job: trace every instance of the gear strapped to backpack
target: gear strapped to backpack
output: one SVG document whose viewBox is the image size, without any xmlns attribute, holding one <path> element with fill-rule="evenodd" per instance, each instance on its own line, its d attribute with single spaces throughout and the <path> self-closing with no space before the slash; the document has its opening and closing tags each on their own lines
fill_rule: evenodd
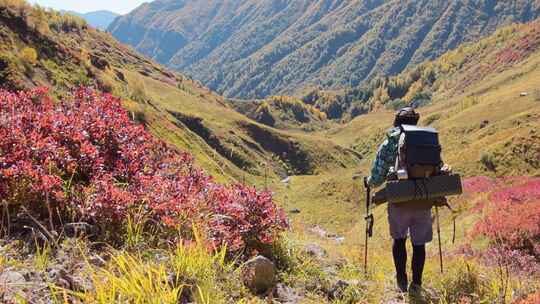
<svg viewBox="0 0 540 304">
<path fill-rule="evenodd" d="M 456 174 L 448 174 L 448 172 L 440 172 L 443 165 L 438 133 L 434 128 L 409 125 L 400 125 L 402 131 L 399 141 L 395 167 L 391 169 L 390 177 L 387 182 L 385 188 L 375 194 L 373 200 L 375 204 L 380 204 L 385 202 L 394 203 L 403 203 L 423 199 L 441 199 L 447 196 L 462 194 L 462 190 L 461 177 Z"/>
</svg>

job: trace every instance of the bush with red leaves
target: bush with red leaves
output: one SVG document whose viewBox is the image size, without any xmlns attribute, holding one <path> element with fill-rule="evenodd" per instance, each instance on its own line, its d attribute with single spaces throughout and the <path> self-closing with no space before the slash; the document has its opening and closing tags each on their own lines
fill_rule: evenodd
<svg viewBox="0 0 540 304">
<path fill-rule="evenodd" d="M 66 100 L 56 103 L 47 97 L 47 90 L 42 88 L 18 93 L 0 92 L 0 197 L 13 216 L 25 212 L 54 226 L 71 219 L 88 221 L 107 228 L 114 235 L 133 210 L 143 210 L 146 216 L 165 228 L 165 238 L 191 237 L 194 225 L 205 232 L 214 245 L 227 244 L 232 251 L 250 250 L 264 244 L 272 243 L 287 226 L 284 212 L 275 205 L 270 194 L 240 185 L 227 187 L 214 183 L 211 178 L 195 167 L 191 156 L 177 151 L 151 136 L 144 128 L 131 122 L 120 101 L 107 94 L 102 95 L 89 89 L 79 89 Z"/>
<path fill-rule="evenodd" d="M 474 177 L 468 178 L 463 181 L 463 185 L 464 191 L 467 194 L 484 193 L 492 190 L 495 185 L 496 185 L 496 181 L 493 179 L 489 177 L 483 176 L 478 176 Z"/>
<path fill-rule="evenodd" d="M 519 300 L 513 303 L 516 304 L 536 304 L 540 303 L 540 291 L 530 295 L 525 299 Z"/>
<path fill-rule="evenodd" d="M 505 181 L 510 185 L 504 186 L 500 189 L 489 194 L 489 202 L 484 205 L 484 216 L 475 226 L 473 232 L 473 236 L 483 235 L 487 237 L 491 240 L 494 247 L 504 248 L 507 250 L 516 250 L 526 255 L 533 256 L 540 262 L 540 178 L 522 178 L 521 182 L 516 178 Z"/>
</svg>

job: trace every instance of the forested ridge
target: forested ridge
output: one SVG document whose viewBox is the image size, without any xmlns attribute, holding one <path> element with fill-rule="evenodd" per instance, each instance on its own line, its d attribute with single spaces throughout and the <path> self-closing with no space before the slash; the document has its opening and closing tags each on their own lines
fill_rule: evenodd
<svg viewBox="0 0 540 304">
<path fill-rule="evenodd" d="M 159 0 L 141 6 L 131 13 L 116 20 L 109 29 L 118 40 L 133 46 L 139 51 L 175 69 L 180 70 L 199 80 L 212 89 L 228 97 L 259 98 L 271 95 L 300 93 L 307 87 L 320 86 L 326 90 L 358 85 L 378 75 L 392 75 L 428 59 L 433 59 L 464 42 L 476 40 L 503 25 L 531 20 L 540 15 L 540 2 L 520 0 L 505 1 L 439 0 L 402 1 L 368 0 L 351 0 L 283 1 L 279 0 L 247 1 L 228 0 L 216 1 L 203 0 L 185 1 Z"/>
</svg>

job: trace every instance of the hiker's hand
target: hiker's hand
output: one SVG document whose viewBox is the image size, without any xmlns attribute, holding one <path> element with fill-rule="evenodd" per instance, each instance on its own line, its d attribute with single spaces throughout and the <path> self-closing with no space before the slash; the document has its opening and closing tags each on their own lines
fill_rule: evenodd
<svg viewBox="0 0 540 304">
<path fill-rule="evenodd" d="M 446 197 L 440 197 L 442 198 L 438 198 L 434 200 L 434 206 L 439 207 L 443 207 L 447 205 L 448 201 Z"/>
<path fill-rule="evenodd" d="M 446 164 L 445 163 L 441 169 L 441 171 L 443 174 L 447 174 L 450 175 L 452 172 L 452 167 L 450 165 Z"/>
<path fill-rule="evenodd" d="M 369 177 L 364 177 L 364 184 L 365 188 L 369 188 Z"/>
</svg>

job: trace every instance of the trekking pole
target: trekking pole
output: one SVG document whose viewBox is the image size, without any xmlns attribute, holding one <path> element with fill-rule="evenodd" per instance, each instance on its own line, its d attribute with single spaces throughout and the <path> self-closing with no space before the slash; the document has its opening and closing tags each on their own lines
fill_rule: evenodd
<svg viewBox="0 0 540 304">
<path fill-rule="evenodd" d="M 437 225 L 438 241 L 439 251 L 440 269 L 442 275 L 444 273 L 443 260 L 442 249 L 441 238 L 440 227 L 440 223 L 439 210 L 437 205 L 435 208 Z"/>
<path fill-rule="evenodd" d="M 368 263 L 368 242 L 369 238 L 371 238 L 373 234 L 373 230 L 374 220 L 373 214 L 370 213 L 371 195 L 371 189 L 368 182 L 368 178 L 366 176 L 364 179 L 364 184 L 366 191 L 366 213 L 365 217 L 366 225 L 365 242 L 364 251 L 364 271 L 367 276 L 368 271 L 367 267 Z"/>
</svg>

